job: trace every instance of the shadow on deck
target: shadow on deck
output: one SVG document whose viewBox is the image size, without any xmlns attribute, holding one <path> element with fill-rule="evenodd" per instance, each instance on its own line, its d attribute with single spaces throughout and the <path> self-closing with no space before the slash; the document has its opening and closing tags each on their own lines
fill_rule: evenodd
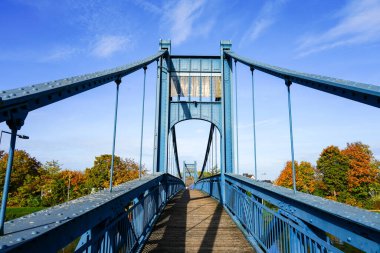
<svg viewBox="0 0 380 253">
<path fill-rule="evenodd" d="M 170 201 L 154 227 L 153 231 L 142 252 L 254 252 L 254 251 L 242 233 L 223 208 L 217 201 L 197 190 L 186 190 L 181 192 Z"/>
</svg>

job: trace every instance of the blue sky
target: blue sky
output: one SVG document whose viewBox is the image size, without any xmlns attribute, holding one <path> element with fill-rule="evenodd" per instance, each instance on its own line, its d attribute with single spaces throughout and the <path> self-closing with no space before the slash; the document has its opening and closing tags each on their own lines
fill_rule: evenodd
<svg viewBox="0 0 380 253">
<path fill-rule="evenodd" d="M 0 2 L 0 89 L 4 90 L 118 66 L 151 55 L 157 51 L 159 38 L 172 39 L 172 54 L 219 55 L 219 40 L 232 39 L 233 51 L 244 56 L 270 64 L 306 72 L 342 78 L 380 86 L 380 0 L 347 1 L 339 0 L 322 1 L 318 0 L 301 1 L 285 0 L 220 1 L 216 0 L 170 1 L 117 0 L 109 1 L 76 1 L 72 0 L 50 1 L 5 0 Z M 41 161 L 58 160 L 65 168 L 81 170 L 91 166 L 95 156 L 111 152 L 115 84 L 108 84 L 102 87 L 30 113 L 20 133 L 30 135 L 30 140 L 19 140 L 16 147 L 26 150 Z M 343 148 L 347 142 L 361 141 L 371 146 L 376 156 L 380 160 L 380 137 L 379 133 L 380 113 L 378 109 L 300 86 L 295 84 L 292 88 L 296 160 L 307 160 L 314 164 L 323 148 L 332 144 Z M 275 179 L 290 156 L 290 151 L 286 91 L 283 81 L 258 72 L 255 76 L 256 84 L 258 171 L 261 178 Z M 131 157 L 138 161 L 143 72 L 141 71 L 124 78 L 121 88 L 118 133 L 116 153 L 123 157 Z M 253 172 L 253 161 L 250 74 L 246 66 L 238 65 L 239 151 L 241 172 Z M 188 121 L 177 125 L 180 160 L 203 162 L 209 127 L 208 122 Z M 155 81 L 155 65 L 148 67 L 145 135 L 143 149 L 143 159 L 148 168 L 152 166 Z M 8 149 L 9 136 L 4 136 L 0 149 Z M 0 129 L 7 129 L 6 124 L 0 123 Z"/>
</svg>

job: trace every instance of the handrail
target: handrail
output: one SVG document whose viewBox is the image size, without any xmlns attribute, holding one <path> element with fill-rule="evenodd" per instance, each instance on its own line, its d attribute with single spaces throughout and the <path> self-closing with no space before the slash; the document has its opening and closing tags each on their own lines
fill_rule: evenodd
<svg viewBox="0 0 380 253">
<path fill-rule="evenodd" d="M 225 54 L 242 63 L 252 68 L 276 77 L 311 88 L 335 95 L 346 98 L 369 105 L 380 108 L 380 86 L 350 81 L 341 79 L 318 75 L 295 71 L 263 63 L 240 56 L 234 52 L 224 51 Z"/>
<path fill-rule="evenodd" d="M 133 251 L 141 245 L 151 229 L 154 221 L 169 199 L 184 187 L 183 181 L 169 174 L 157 174 L 153 176 L 146 176 L 141 179 L 130 181 L 113 188 L 113 193 L 105 190 L 92 194 L 10 221 L 6 222 L 5 235 L 0 237 L 0 252 L 30 252 L 31 248 L 35 252 L 56 252 L 83 234 L 82 239 L 78 245 L 79 252 L 83 252 L 83 247 L 87 249 L 99 247 L 106 241 L 118 242 L 118 245 L 109 245 L 109 251 L 116 252 L 118 247 L 124 247 Z M 132 236 L 135 238 L 132 243 L 126 237 Z M 124 229 L 122 235 L 120 230 Z"/>
<path fill-rule="evenodd" d="M 282 235 L 287 229 L 293 231 L 290 233 L 300 234 L 315 244 L 314 247 L 331 247 L 326 244 L 326 232 L 359 249 L 370 252 L 378 252 L 380 249 L 380 214 L 370 212 L 365 210 L 312 195 L 299 192 L 294 193 L 292 190 L 262 182 L 257 181 L 235 174 L 225 173 L 225 186 L 226 196 L 224 201 L 233 219 L 242 225 L 242 228 L 248 236 L 252 237 L 265 249 L 271 245 L 266 240 L 264 231 L 267 227 L 269 220 L 269 216 L 273 224 L 273 230 L 265 230 L 266 233 L 270 234 L 273 243 L 277 240 L 281 241 L 288 237 Z M 215 177 L 200 179 L 194 186 L 195 189 L 203 190 L 217 199 L 219 199 L 219 192 L 212 189 L 222 186 L 214 186 L 219 181 Z M 269 210 L 263 204 L 262 200 L 275 206 L 279 211 Z M 286 224 L 290 224 L 292 228 L 285 228 Z"/>
<path fill-rule="evenodd" d="M 0 123 L 12 119 L 12 115 L 17 114 L 26 114 L 31 111 L 36 109 L 56 102 L 72 96 L 116 80 L 121 80 L 121 78 L 138 70 L 146 66 L 156 60 L 163 55 L 167 54 L 167 50 L 160 50 L 159 52 L 140 61 L 107 70 L 62 79 L 23 87 L 4 91 L 0 91 Z"/>
</svg>

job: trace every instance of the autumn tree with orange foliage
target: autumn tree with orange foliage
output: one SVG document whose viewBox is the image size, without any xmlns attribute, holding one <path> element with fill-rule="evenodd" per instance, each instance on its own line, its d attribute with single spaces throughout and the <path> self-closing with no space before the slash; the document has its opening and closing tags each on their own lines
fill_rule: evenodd
<svg viewBox="0 0 380 253">
<path fill-rule="evenodd" d="M 315 190 L 315 170 L 312 165 L 308 162 L 303 161 L 299 164 L 295 160 L 296 182 L 296 187 L 297 191 L 299 191 L 312 194 Z M 293 188 L 292 171 L 292 162 L 288 160 L 285 167 L 280 174 L 280 175 L 275 182 L 275 185 L 277 185 L 289 188 Z"/>
<path fill-rule="evenodd" d="M 346 148 L 342 150 L 342 154 L 348 158 L 349 162 L 349 169 L 347 173 L 348 192 L 350 193 L 351 197 L 346 202 L 354 205 L 361 206 L 374 194 L 379 190 L 379 171 L 376 167 L 376 161 L 368 145 L 366 145 L 360 142 L 356 142 L 354 143 L 348 143 Z"/>
</svg>

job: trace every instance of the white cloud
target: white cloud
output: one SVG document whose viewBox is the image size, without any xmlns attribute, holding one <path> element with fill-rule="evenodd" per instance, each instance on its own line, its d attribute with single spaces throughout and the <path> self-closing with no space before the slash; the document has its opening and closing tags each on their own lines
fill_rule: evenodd
<svg viewBox="0 0 380 253">
<path fill-rule="evenodd" d="M 184 42 L 194 31 L 193 27 L 196 20 L 200 18 L 203 11 L 204 7 L 206 1 L 202 0 L 188 1 L 190 0 L 182 0 L 174 3 L 166 6 L 164 14 L 163 19 L 169 26 L 169 34 L 173 44 L 180 44 Z"/>
<path fill-rule="evenodd" d="M 261 34 L 276 22 L 276 15 L 281 6 L 284 4 L 285 0 L 274 0 L 272 1 L 266 1 L 264 5 L 257 16 L 257 17 L 251 24 L 249 28 L 246 32 L 242 37 L 241 44 L 247 41 L 253 41 L 257 39 Z"/>
<path fill-rule="evenodd" d="M 117 52 L 120 52 L 125 50 L 128 49 L 128 45 L 132 42 L 131 41 L 128 37 L 124 36 L 108 35 L 107 35 L 100 37 L 95 43 L 92 52 L 93 55 L 97 57 L 105 58 L 110 56 Z"/>
<path fill-rule="evenodd" d="M 367 43 L 380 42 L 380 1 L 376 0 L 364 0 L 358 1 L 352 0 L 345 6 L 335 18 L 338 19 L 337 23 L 326 31 L 325 32 L 310 34 L 300 39 L 298 49 L 297 49 L 299 57 L 303 57 L 311 54 L 330 49 L 342 46 L 363 44 Z"/>
</svg>

